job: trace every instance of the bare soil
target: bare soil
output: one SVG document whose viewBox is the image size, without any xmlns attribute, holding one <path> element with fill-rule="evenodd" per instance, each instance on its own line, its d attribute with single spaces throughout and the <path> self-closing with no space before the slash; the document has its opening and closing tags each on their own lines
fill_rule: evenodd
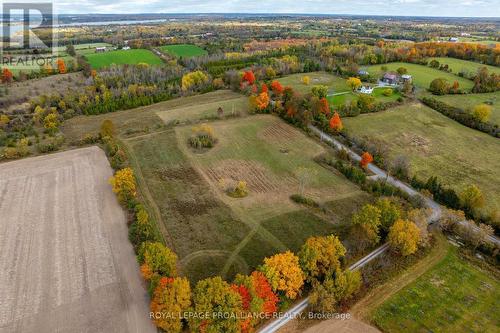
<svg viewBox="0 0 500 333">
<path fill-rule="evenodd" d="M 126 218 L 108 183 L 108 178 L 113 174 L 103 151 L 97 146 L 0 164 L 0 332 L 156 332 L 149 318 L 148 299 L 139 271 L 132 247 L 127 238 Z"/>
</svg>

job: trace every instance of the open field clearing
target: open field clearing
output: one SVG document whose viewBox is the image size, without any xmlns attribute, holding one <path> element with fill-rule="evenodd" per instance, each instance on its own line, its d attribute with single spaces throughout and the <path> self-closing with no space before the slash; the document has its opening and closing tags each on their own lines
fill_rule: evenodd
<svg viewBox="0 0 500 333">
<path fill-rule="evenodd" d="M 146 187 L 152 199 L 148 204 L 157 208 L 160 216 L 158 220 L 164 225 L 170 245 L 179 256 L 182 272 L 193 281 L 218 274 L 231 279 L 236 273 L 246 273 L 262 262 L 263 257 L 288 249 L 296 250 L 308 236 L 343 231 L 352 211 L 371 198 L 341 176 L 320 167 L 311 158 L 324 151 L 322 147 L 279 119 L 271 116 L 254 116 L 211 123 L 219 140 L 215 148 L 201 155 L 193 152 L 187 147 L 187 137 L 191 132 L 191 126 L 177 127 L 125 140 L 133 165 L 137 172 L 142 193 Z M 317 174 L 307 194 L 325 203 L 331 213 L 327 214 L 290 202 L 289 195 L 299 192 L 295 169 L 300 166 L 311 168 Z M 226 195 L 219 186 L 219 178 L 247 180 L 250 195 L 242 199 L 233 199 Z"/>
<path fill-rule="evenodd" d="M 372 319 L 375 324 L 385 332 L 457 332 L 498 332 L 500 325 L 498 314 L 500 310 L 500 284 L 498 280 L 498 272 L 495 274 L 490 271 L 483 270 L 461 257 L 455 247 L 450 246 L 446 257 L 430 270 L 388 300 L 377 309 Z"/>
<path fill-rule="evenodd" d="M 495 73 L 500 74 L 500 68 L 498 67 L 483 64 L 471 61 L 463 60 L 454 58 L 442 57 L 435 57 L 433 58 L 429 58 L 429 62 L 434 59 L 439 61 L 440 65 L 443 65 L 447 64 L 452 71 L 452 73 L 457 74 L 461 72 L 466 72 L 471 74 L 475 74 L 479 69 L 486 66 L 490 74 Z"/>
<path fill-rule="evenodd" d="M 324 72 L 313 72 L 311 73 L 306 73 L 294 74 L 278 79 L 278 80 L 284 87 L 288 86 L 292 87 L 296 91 L 302 93 L 309 93 L 314 85 L 325 85 L 329 87 L 329 94 L 350 91 L 351 90 L 346 83 L 346 80 L 340 77 Z M 304 84 L 301 79 L 305 76 L 307 76 L 311 79 L 309 85 Z"/>
<path fill-rule="evenodd" d="M 455 81 L 457 81 L 462 89 L 467 90 L 471 90 L 473 86 L 473 82 L 472 81 L 458 76 L 454 74 L 445 72 L 440 70 L 421 65 L 408 63 L 397 62 L 385 64 L 369 66 L 367 69 L 371 76 L 382 77 L 384 73 L 381 68 L 383 66 L 387 67 L 388 71 L 395 71 L 402 66 L 408 70 L 408 74 L 412 75 L 413 83 L 420 88 L 428 89 L 432 81 L 437 78 L 443 78 L 447 80 L 450 85 Z"/>
<path fill-rule="evenodd" d="M 229 90 L 220 90 L 196 96 L 178 98 L 139 108 L 94 116 L 78 116 L 63 122 L 62 131 L 69 142 L 79 140 L 87 133 L 97 133 L 103 121 L 107 119 L 112 120 L 120 137 L 128 137 L 147 134 L 162 129 L 164 125 L 158 114 L 160 114 L 165 117 L 164 111 L 174 110 L 179 108 L 200 110 L 199 105 L 219 102 L 223 104 L 226 101 L 241 98 L 241 94 L 236 93 Z M 229 108 L 225 113 L 231 113 Z M 201 114 L 205 113 L 202 109 Z"/>
<path fill-rule="evenodd" d="M 218 119 L 218 109 L 222 107 L 223 113 L 222 117 L 233 117 L 239 115 L 247 115 L 249 103 L 247 97 L 239 95 L 241 96 L 235 98 L 196 105 L 183 106 L 158 112 L 158 116 L 162 119 L 165 124 L 193 122 L 203 120 Z"/>
<path fill-rule="evenodd" d="M 142 282 L 132 246 L 129 242 L 125 216 L 107 182 L 112 172 L 103 151 L 96 147 L 91 147 L 1 164 L 0 166 L 0 279 L 0 331 L 11 332 L 156 332 L 148 316 L 147 295 Z"/>
<path fill-rule="evenodd" d="M 132 49 L 128 50 L 119 50 L 100 53 L 89 53 L 85 55 L 92 68 L 98 69 L 111 66 L 112 64 L 119 65 L 123 65 L 127 64 L 131 65 L 135 64 L 144 63 L 152 65 L 158 65 L 162 64 L 162 60 L 159 57 L 149 50 L 143 49 Z"/>
<path fill-rule="evenodd" d="M 495 138 L 460 124 L 423 105 L 418 103 L 394 108 L 387 111 L 344 119 L 344 125 L 352 135 L 381 140 L 389 149 L 390 156 L 405 155 L 410 159 L 412 173 L 423 179 L 435 175 L 446 184 L 460 192 L 466 185 L 475 184 L 482 190 L 485 195 L 488 208 L 500 208 L 500 202 L 498 170 L 500 170 L 500 142 Z"/>
<path fill-rule="evenodd" d="M 179 44 L 175 45 L 168 45 L 160 47 L 160 51 L 161 50 L 174 56 L 183 58 L 187 58 L 205 55 L 209 53 L 208 52 L 200 47 L 195 45 L 189 44 Z"/>
<path fill-rule="evenodd" d="M 435 98 L 445 103 L 464 110 L 473 109 L 475 105 L 482 104 L 487 104 L 491 105 L 492 109 L 490 118 L 490 122 L 500 125 L 500 92 L 496 92 L 492 93 L 473 94 L 459 95 L 449 95 L 437 96 L 433 95 L 429 97 Z"/>
<path fill-rule="evenodd" d="M 348 92 L 341 94 L 337 95 L 333 95 L 327 96 L 327 99 L 332 106 L 338 106 L 344 104 L 348 104 L 352 101 L 358 99 L 361 93 L 353 92 Z M 374 97 L 377 102 L 393 102 L 397 100 L 401 95 L 400 93 L 394 92 L 389 96 L 382 95 L 385 88 L 378 88 L 373 90 L 373 92 L 370 96 Z"/>
</svg>

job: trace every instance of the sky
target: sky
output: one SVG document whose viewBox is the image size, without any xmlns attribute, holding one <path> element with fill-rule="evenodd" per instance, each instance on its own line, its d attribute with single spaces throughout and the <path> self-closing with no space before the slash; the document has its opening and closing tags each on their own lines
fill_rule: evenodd
<svg viewBox="0 0 500 333">
<path fill-rule="evenodd" d="M 353 14 L 370 15 L 433 16 L 500 17 L 500 0 L 302 0 L 298 1 L 288 0 L 271 0 L 267 1 L 255 0 L 133 0 L 52 0 L 58 13 L 70 14 L 97 13 L 103 14 L 124 13 L 269 13 Z M 47 2 L 51 0 L 31 0 L 25 2 Z M 16 2 L 16 0 L 10 0 L 7 2 Z"/>
</svg>

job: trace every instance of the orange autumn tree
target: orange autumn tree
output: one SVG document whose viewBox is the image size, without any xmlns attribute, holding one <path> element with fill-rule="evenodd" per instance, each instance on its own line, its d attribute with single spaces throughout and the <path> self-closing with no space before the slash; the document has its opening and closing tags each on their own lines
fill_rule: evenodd
<svg viewBox="0 0 500 333">
<path fill-rule="evenodd" d="M 253 72 L 253 71 L 249 70 L 251 71 L 245 71 L 242 78 L 242 82 L 246 82 L 250 85 L 253 85 L 255 82 L 255 76 Z"/>
<path fill-rule="evenodd" d="M 361 157 L 360 166 L 363 168 L 367 168 L 368 165 L 372 162 L 373 162 L 373 158 L 371 154 L 368 152 L 364 152 Z"/>
<path fill-rule="evenodd" d="M 13 78 L 13 73 L 7 68 L 3 68 L 2 72 L 1 81 L 3 83 L 8 83 L 12 82 Z"/>
<path fill-rule="evenodd" d="M 187 311 L 191 304 L 191 288 L 189 282 L 186 278 L 172 278 L 162 277 L 154 291 L 150 305 L 151 312 L 155 313 L 154 320 L 156 326 L 167 332 L 177 333 L 182 331 L 183 328 L 182 317 L 183 312 Z"/>
<path fill-rule="evenodd" d="M 333 116 L 330 120 L 329 127 L 330 125 L 330 129 L 335 130 L 333 131 L 340 132 L 343 128 L 343 126 L 342 121 L 338 112 L 335 112 Z"/>
<path fill-rule="evenodd" d="M 58 70 L 60 74 L 65 74 L 66 72 L 66 67 L 65 63 L 63 59 L 59 58 L 56 63 L 57 63 Z"/>
<path fill-rule="evenodd" d="M 262 92 L 268 93 L 269 90 L 268 87 L 264 82 L 261 87 L 261 92 L 264 93 Z"/>
<path fill-rule="evenodd" d="M 282 94 L 284 92 L 284 88 L 279 81 L 275 80 L 276 81 L 272 81 L 271 86 L 271 90 L 276 94 Z"/>
<path fill-rule="evenodd" d="M 257 108 L 261 111 L 265 110 L 269 104 L 270 100 L 269 96 L 267 92 L 263 92 L 259 94 L 256 99 L 256 104 Z"/>
<path fill-rule="evenodd" d="M 329 104 L 327 99 L 323 97 L 323 98 L 320 99 L 320 111 L 324 114 L 329 114 L 330 110 Z"/>
</svg>

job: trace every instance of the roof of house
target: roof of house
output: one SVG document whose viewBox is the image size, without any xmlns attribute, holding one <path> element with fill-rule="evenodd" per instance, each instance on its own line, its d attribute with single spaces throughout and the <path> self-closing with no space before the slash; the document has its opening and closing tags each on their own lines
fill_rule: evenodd
<svg viewBox="0 0 500 333">
<path fill-rule="evenodd" d="M 384 76 L 385 79 L 395 80 L 397 79 L 397 75 L 396 74 L 386 73 Z"/>
<path fill-rule="evenodd" d="M 411 79 L 412 77 L 412 76 L 408 74 L 405 74 L 401 76 L 403 79 Z"/>
</svg>

